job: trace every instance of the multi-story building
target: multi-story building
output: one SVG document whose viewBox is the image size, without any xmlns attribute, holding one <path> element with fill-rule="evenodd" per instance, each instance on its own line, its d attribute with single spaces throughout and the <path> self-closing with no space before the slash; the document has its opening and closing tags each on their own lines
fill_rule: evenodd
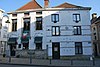
<svg viewBox="0 0 100 67">
<path fill-rule="evenodd" d="M 97 15 L 98 14 L 94 13 L 92 15 L 91 24 L 92 36 L 92 40 L 93 48 L 94 56 L 100 56 L 100 15 L 98 18 Z"/>
<path fill-rule="evenodd" d="M 15 11 L 7 13 L 9 14 L 9 22 L 10 20 L 9 27 L 9 36 L 8 43 L 10 50 L 10 55 L 13 56 L 17 55 L 18 56 L 28 56 L 27 53 L 29 53 L 28 50 L 32 51 L 35 58 L 44 58 L 49 57 L 53 59 L 59 59 L 63 57 L 70 56 L 88 56 L 92 55 L 91 37 L 90 24 L 90 7 L 85 7 L 73 5 L 68 3 L 64 3 L 60 5 L 53 7 L 49 7 L 49 0 L 44 0 L 44 7 L 42 7 L 35 1 L 37 0 L 32 0 L 32 1 L 23 6 Z"/>
</svg>

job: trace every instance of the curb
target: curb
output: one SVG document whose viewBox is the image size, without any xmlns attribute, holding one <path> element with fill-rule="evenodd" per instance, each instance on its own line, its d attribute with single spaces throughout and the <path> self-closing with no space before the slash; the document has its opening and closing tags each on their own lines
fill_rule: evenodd
<svg viewBox="0 0 100 67">
<path fill-rule="evenodd" d="M 12 65 L 25 66 L 34 66 L 47 67 L 67 67 L 65 66 L 60 66 L 48 65 L 41 65 L 29 64 L 22 64 L 10 63 L 0 63 L 0 64 L 5 65 Z M 70 67 L 72 66 L 67 66 Z"/>
<path fill-rule="evenodd" d="M 42 67 L 95 67 L 93 66 L 60 66 L 48 65 L 41 65 L 29 64 L 22 64 L 10 63 L 0 63 L 0 64 L 5 65 L 12 65 L 25 66 L 35 66 L 39 67 L 37 66 Z"/>
</svg>

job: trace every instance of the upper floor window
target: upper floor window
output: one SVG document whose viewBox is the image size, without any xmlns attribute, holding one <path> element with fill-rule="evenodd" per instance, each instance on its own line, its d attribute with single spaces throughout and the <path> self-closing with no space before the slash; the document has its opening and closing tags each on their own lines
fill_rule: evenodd
<svg viewBox="0 0 100 67">
<path fill-rule="evenodd" d="M 24 25 L 23 30 L 25 31 L 26 30 L 30 30 L 30 18 L 24 18 Z"/>
<path fill-rule="evenodd" d="M 36 30 L 42 30 L 42 17 L 36 17 Z"/>
<path fill-rule="evenodd" d="M 29 12 L 25 12 L 27 13 L 24 13 L 24 16 L 29 16 Z"/>
<path fill-rule="evenodd" d="M 42 14 L 42 11 L 37 11 L 36 14 L 38 15 Z"/>
<path fill-rule="evenodd" d="M 80 20 L 80 14 L 73 14 L 73 22 L 74 20 L 77 24 Z"/>
<path fill-rule="evenodd" d="M 60 34 L 60 27 L 58 26 L 52 26 L 52 36 L 59 36 Z"/>
<path fill-rule="evenodd" d="M 17 19 L 12 19 L 12 31 L 17 31 Z"/>
<path fill-rule="evenodd" d="M 75 54 L 82 54 L 83 53 L 82 46 L 82 42 L 75 42 Z"/>
<path fill-rule="evenodd" d="M 74 26 L 74 35 L 81 35 L 81 26 Z"/>
<path fill-rule="evenodd" d="M 11 15 L 14 17 L 17 17 L 17 14 L 16 13 Z"/>
<path fill-rule="evenodd" d="M 56 23 L 59 22 L 59 14 L 52 14 L 51 18 L 52 22 Z"/>
</svg>

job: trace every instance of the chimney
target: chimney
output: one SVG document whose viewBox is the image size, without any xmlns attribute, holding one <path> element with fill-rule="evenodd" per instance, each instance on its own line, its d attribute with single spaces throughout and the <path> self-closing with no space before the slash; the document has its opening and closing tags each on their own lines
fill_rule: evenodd
<svg viewBox="0 0 100 67">
<path fill-rule="evenodd" d="M 47 8 L 48 8 L 49 4 L 49 0 L 44 0 L 44 7 Z"/>
<path fill-rule="evenodd" d="M 97 13 L 93 13 L 92 15 L 92 19 L 97 18 Z"/>
</svg>

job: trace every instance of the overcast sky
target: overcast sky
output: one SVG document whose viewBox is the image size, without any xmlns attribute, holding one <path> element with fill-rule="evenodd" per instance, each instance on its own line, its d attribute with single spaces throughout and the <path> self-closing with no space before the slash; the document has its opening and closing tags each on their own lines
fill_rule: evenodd
<svg viewBox="0 0 100 67">
<path fill-rule="evenodd" d="M 50 0 L 50 5 L 49 6 L 51 7 L 56 6 L 65 2 L 67 2 L 75 5 L 87 7 L 91 7 L 92 8 L 90 12 L 92 14 L 93 13 L 97 13 L 97 16 L 100 16 L 100 1 L 98 0 Z M 7 12 L 14 11 L 27 3 L 31 1 L 32 0 L 0 0 L 0 9 L 6 10 L 4 11 Z M 44 3 L 44 0 L 36 0 L 42 7 Z"/>
</svg>

